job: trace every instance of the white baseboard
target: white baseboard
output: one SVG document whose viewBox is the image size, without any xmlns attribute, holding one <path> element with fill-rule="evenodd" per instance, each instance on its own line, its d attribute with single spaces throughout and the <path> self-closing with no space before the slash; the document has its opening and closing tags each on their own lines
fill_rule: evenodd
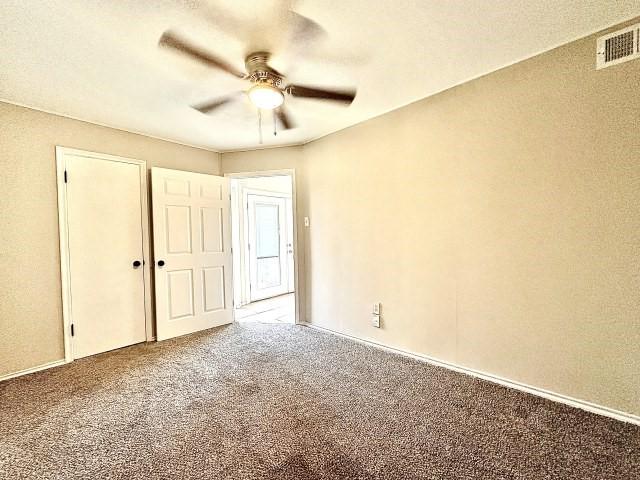
<svg viewBox="0 0 640 480">
<path fill-rule="evenodd" d="M 405 356 L 437 366 L 442 367 L 495 383 L 557 402 L 625 422 L 640 425 L 640 416 L 624 412 L 543 389 L 480 371 L 461 366 L 424 355 L 391 347 L 378 343 L 308 323 L 304 322 L 301 325 L 322 331 L 387 351 Z"/>
<path fill-rule="evenodd" d="M 64 359 L 52 362 L 51 362 L 34 367 L 0 376 L 0 382 L 13 378 L 37 372 L 43 370 L 63 365 L 69 362 Z"/>
</svg>

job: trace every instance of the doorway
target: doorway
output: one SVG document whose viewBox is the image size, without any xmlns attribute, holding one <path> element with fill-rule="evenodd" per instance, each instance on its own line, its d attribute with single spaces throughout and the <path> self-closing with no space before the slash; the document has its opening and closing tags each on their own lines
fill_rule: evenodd
<svg viewBox="0 0 640 480">
<path fill-rule="evenodd" d="M 230 175 L 234 287 L 234 319 L 239 322 L 278 323 L 296 323 L 296 277 L 295 186 L 293 171 L 249 173 Z"/>
</svg>

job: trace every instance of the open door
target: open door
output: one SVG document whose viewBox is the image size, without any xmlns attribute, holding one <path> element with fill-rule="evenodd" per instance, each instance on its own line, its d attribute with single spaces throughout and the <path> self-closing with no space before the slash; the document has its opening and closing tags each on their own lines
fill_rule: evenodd
<svg viewBox="0 0 640 480">
<path fill-rule="evenodd" d="M 248 216 L 250 283 L 250 298 L 251 302 L 288 293 L 288 268 L 285 208 L 285 198 L 272 196 L 249 194 L 247 198 L 248 208 Z"/>
<path fill-rule="evenodd" d="M 232 303 L 232 267 L 229 188 L 228 179 L 223 177 L 152 167 L 152 198 L 157 339 L 161 340 L 233 322 Z"/>
</svg>

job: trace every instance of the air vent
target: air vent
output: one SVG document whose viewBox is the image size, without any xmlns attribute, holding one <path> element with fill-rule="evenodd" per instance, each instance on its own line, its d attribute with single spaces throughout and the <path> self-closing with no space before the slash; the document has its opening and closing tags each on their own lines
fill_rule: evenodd
<svg viewBox="0 0 640 480">
<path fill-rule="evenodd" d="M 625 62 L 633 59 L 640 58 L 640 24 L 638 24 L 619 31 L 600 37 L 597 42 L 597 63 L 596 61 L 597 70 L 603 68 Z"/>
</svg>

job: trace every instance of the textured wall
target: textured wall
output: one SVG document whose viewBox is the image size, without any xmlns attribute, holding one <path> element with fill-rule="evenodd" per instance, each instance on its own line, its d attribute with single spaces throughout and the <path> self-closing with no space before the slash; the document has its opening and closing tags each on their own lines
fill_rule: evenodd
<svg viewBox="0 0 640 480">
<path fill-rule="evenodd" d="M 0 102 L 0 164 L 2 168 L 3 187 L 0 193 L 0 271 L 0 376 L 44 364 L 64 358 L 62 326 L 60 269 L 55 158 L 55 146 L 59 145 L 145 160 L 148 167 L 157 166 L 215 174 L 219 173 L 219 154 L 95 125 L 7 104 Z"/>
<path fill-rule="evenodd" d="M 306 318 L 313 323 L 337 331 L 419 353 L 623 411 L 640 415 L 640 131 L 638 127 L 640 107 L 640 61 L 595 71 L 595 36 L 567 45 L 306 145 L 297 160 L 303 172 L 298 186 L 303 215 L 310 215 L 311 227 L 304 230 L 306 257 Z M 273 168 L 279 159 L 278 150 L 221 156 L 224 170 Z M 383 302 L 383 329 L 377 330 L 369 325 L 372 302 Z"/>
</svg>

